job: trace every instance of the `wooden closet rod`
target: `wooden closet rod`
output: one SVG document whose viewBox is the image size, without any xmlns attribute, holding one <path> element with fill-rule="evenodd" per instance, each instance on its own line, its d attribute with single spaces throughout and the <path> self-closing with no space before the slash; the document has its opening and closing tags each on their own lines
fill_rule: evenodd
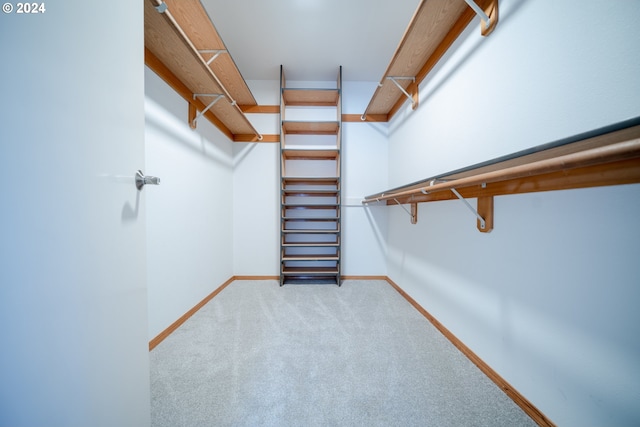
<svg viewBox="0 0 640 427">
<path fill-rule="evenodd" d="M 398 189 L 392 192 L 368 197 L 364 199 L 362 203 L 369 203 L 420 194 L 426 194 L 458 188 L 467 187 L 550 173 L 560 171 L 631 159 L 640 157 L 640 137 L 630 140 L 560 156 L 554 158 L 537 161 L 531 163 L 507 168 L 449 181 L 439 181 L 435 179 L 429 184 L 409 190 Z"/>
</svg>

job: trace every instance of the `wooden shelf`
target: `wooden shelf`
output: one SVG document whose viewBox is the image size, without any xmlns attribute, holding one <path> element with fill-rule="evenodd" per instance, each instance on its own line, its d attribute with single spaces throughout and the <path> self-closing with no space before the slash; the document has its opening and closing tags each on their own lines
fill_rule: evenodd
<svg viewBox="0 0 640 427">
<path fill-rule="evenodd" d="M 419 5 L 389 64 L 362 117 L 366 118 L 371 117 L 377 122 L 382 115 L 388 122 L 408 98 L 389 77 L 401 78 L 396 81 L 413 98 L 414 106 L 417 106 L 419 85 L 469 24 L 477 15 L 464 1 L 438 0 L 422 0 Z M 492 18 L 492 24 L 486 35 L 497 25 L 497 8 L 498 0 L 481 0 L 475 2 Z"/>
<path fill-rule="evenodd" d="M 336 248 L 340 246 L 339 242 L 316 242 L 310 241 L 308 242 L 286 242 L 282 244 L 283 247 L 290 248 Z"/>
<path fill-rule="evenodd" d="M 338 89 L 308 89 L 286 88 L 282 90 L 283 100 L 287 106 L 316 106 L 337 107 L 340 98 Z"/>
<path fill-rule="evenodd" d="M 340 283 L 337 278 L 339 273 L 334 274 L 318 275 L 309 276 L 311 275 L 285 275 L 283 279 L 283 284 L 292 285 L 301 285 L 306 284 L 310 282 L 317 285 L 323 284 L 328 285 L 336 285 L 340 286 Z"/>
<path fill-rule="evenodd" d="M 481 232 L 489 232 L 493 227 L 493 196 L 503 195 L 640 183 L 640 116 L 633 119 L 495 159 L 367 196 L 362 203 L 383 202 L 389 205 L 409 204 L 417 211 L 417 203 L 457 199 L 454 189 L 463 198 L 478 198 L 478 214 L 486 220 L 492 220 Z"/>
<path fill-rule="evenodd" d="M 218 94 L 224 96 L 211 107 L 205 116 L 232 140 L 260 140 L 261 136 L 249 121 L 239 106 L 248 107 L 258 105 L 199 0 L 165 0 L 166 11 L 155 9 L 160 3 L 156 0 L 145 0 L 144 12 L 145 42 L 145 63 L 182 96 L 192 106 L 203 112 L 215 98 L 211 96 L 197 96 L 194 100 L 194 94 Z M 204 51 L 223 51 L 208 66 L 207 62 L 215 54 Z M 190 120 L 195 115 L 192 108 Z"/>
<path fill-rule="evenodd" d="M 328 209 L 333 207 L 337 207 L 341 206 L 337 203 L 302 203 L 292 203 L 288 202 L 290 203 L 283 203 L 282 206 L 287 208 L 304 207 L 315 208 L 324 209 Z"/>
<path fill-rule="evenodd" d="M 336 222 L 341 218 L 337 217 L 317 217 L 319 216 L 293 217 L 286 216 L 281 218 L 285 222 Z"/>
<path fill-rule="evenodd" d="M 333 267 L 317 267 L 313 268 L 299 267 L 284 267 L 283 270 L 283 274 L 288 275 L 298 275 L 303 276 L 318 275 L 323 276 L 330 275 L 334 275 L 339 273 L 338 269 Z"/>
<path fill-rule="evenodd" d="M 282 149 L 282 156 L 284 160 L 336 160 L 339 156 L 339 150 L 335 149 L 316 149 L 312 150 L 296 149 Z"/>
<path fill-rule="evenodd" d="M 338 190 L 291 190 L 287 189 L 282 191 L 282 194 L 287 197 L 303 197 L 307 196 L 312 197 L 332 197 L 334 198 L 338 196 L 339 192 Z"/>
<path fill-rule="evenodd" d="M 288 209 L 325 209 L 325 210 L 338 208 L 340 206 L 338 203 L 328 204 L 322 204 L 318 203 L 314 204 L 294 203 L 283 203 L 281 207 Z"/>
<path fill-rule="evenodd" d="M 283 183 L 287 184 L 298 185 L 313 185 L 334 186 L 338 185 L 339 181 L 339 177 L 282 177 Z"/>
<path fill-rule="evenodd" d="M 290 135 L 296 134 L 303 135 L 337 135 L 340 127 L 339 122 L 335 121 L 320 122 L 306 121 L 283 121 L 282 126 L 283 133 Z"/>
<path fill-rule="evenodd" d="M 312 195 L 321 193 L 334 195 L 340 192 L 339 188 L 335 185 L 317 185 L 317 186 L 297 184 L 288 184 L 287 187 L 282 189 L 282 194 L 307 194 Z"/>
<path fill-rule="evenodd" d="M 338 255 L 315 254 L 311 254 L 307 255 L 284 255 L 282 258 L 283 261 L 338 261 L 339 259 Z"/>
<path fill-rule="evenodd" d="M 335 229 L 331 230 L 319 229 L 286 229 L 281 231 L 283 232 L 281 233 L 298 234 L 334 234 L 339 233 L 339 230 Z"/>
</svg>

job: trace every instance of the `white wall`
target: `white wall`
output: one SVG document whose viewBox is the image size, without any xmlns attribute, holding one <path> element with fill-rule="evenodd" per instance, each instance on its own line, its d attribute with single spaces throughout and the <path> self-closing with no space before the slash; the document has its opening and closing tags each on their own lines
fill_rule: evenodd
<svg viewBox="0 0 640 427">
<path fill-rule="evenodd" d="M 637 425 L 640 421 L 640 339 L 637 332 L 640 273 L 640 226 L 636 218 L 640 204 L 640 185 L 624 186 L 499 197 L 495 198 L 495 228 L 489 235 L 477 232 L 474 218 L 458 200 L 419 205 L 419 223 L 413 226 L 400 207 L 390 207 L 388 275 L 553 421 L 559 425 L 574 426 Z M 476 20 L 421 89 L 421 105 L 417 111 L 404 110 L 391 125 L 389 145 L 389 188 L 640 115 L 640 51 L 636 40 L 640 40 L 640 3 L 633 1 L 603 2 L 502 1 L 500 25 L 489 38 L 481 39 Z"/>
<path fill-rule="evenodd" d="M 233 173 L 232 142 L 206 119 L 198 120 L 196 131 L 190 128 L 187 121 L 188 104 L 151 70 L 145 67 L 145 122 L 146 174 L 161 177 L 160 187 L 146 187 L 147 203 L 147 260 L 149 295 L 149 340 L 156 336 L 233 275 Z"/>
<path fill-rule="evenodd" d="M 280 226 L 279 143 L 233 143 L 233 160 L 234 174 L 233 178 L 234 192 L 233 204 L 234 222 L 233 226 L 234 236 L 233 248 L 234 262 L 233 266 L 235 275 L 264 275 L 275 276 L 279 275 L 279 248 Z M 248 84 L 259 105 L 279 105 L 279 81 L 249 81 Z M 279 134 L 279 114 L 249 114 L 248 118 L 261 134 Z"/>
<path fill-rule="evenodd" d="M 146 426 L 150 421 L 145 262 L 145 193 L 139 193 L 134 184 L 134 170 L 144 167 L 143 120 L 143 3 L 118 0 L 103 4 L 78 0 L 45 3 L 46 11 L 36 15 L 0 14 L 0 230 L 0 426 Z"/>
<path fill-rule="evenodd" d="M 389 212 L 385 206 L 362 205 L 361 202 L 364 197 L 386 188 L 388 181 L 388 123 L 343 122 L 343 162 L 342 166 L 343 180 L 342 200 L 343 204 L 342 215 L 343 245 L 342 249 L 343 275 L 387 275 L 386 257 L 387 216 Z M 343 114 L 362 114 L 375 90 L 377 83 L 353 82 L 343 82 Z"/>
</svg>

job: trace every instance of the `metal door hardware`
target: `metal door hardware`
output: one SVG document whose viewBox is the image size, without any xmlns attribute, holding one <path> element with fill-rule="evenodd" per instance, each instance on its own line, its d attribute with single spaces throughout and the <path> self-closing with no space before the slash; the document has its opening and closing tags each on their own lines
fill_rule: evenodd
<svg viewBox="0 0 640 427">
<path fill-rule="evenodd" d="M 136 172 L 135 179 L 135 183 L 138 190 L 142 190 L 145 184 L 146 185 L 159 185 L 160 183 L 160 178 L 151 176 L 145 176 L 140 169 Z"/>
</svg>

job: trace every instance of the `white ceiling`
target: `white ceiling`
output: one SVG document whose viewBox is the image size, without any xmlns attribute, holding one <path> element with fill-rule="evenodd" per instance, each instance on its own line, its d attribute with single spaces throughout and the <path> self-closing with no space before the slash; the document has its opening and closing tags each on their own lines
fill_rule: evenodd
<svg viewBox="0 0 640 427">
<path fill-rule="evenodd" d="M 343 66 L 343 80 L 356 81 L 380 81 L 418 5 L 420 0 L 200 0 L 203 4 L 244 78 L 248 80 L 279 80 L 279 65 L 283 65 L 288 80 L 326 81 L 335 80 L 339 64 Z"/>
</svg>

